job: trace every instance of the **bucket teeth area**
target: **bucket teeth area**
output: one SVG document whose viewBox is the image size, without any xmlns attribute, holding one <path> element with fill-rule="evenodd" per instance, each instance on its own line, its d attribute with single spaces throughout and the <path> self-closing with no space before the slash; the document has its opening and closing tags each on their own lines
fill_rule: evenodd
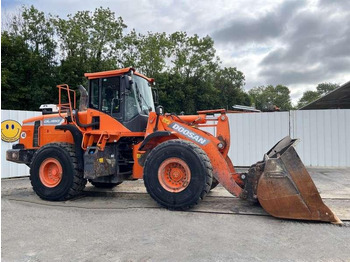
<svg viewBox="0 0 350 262">
<path fill-rule="evenodd" d="M 308 220 L 329 222 L 337 224 L 341 223 L 340 219 L 324 204 L 314 183 L 296 151 L 293 145 L 296 140 L 292 140 L 290 137 L 286 137 L 278 143 L 265 155 L 264 160 L 250 167 L 248 172 L 245 186 L 241 197 L 250 201 L 258 201 L 265 211 L 273 216 L 281 218 Z"/>
</svg>

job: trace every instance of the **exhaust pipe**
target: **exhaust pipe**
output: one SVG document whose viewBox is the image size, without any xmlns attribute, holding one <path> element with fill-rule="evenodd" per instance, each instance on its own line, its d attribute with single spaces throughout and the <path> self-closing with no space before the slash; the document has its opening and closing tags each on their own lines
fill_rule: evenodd
<svg viewBox="0 0 350 262">
<path fill-rule="evenodd" d="M 88 100 L 88 93 L 86 89 L 85 90 L 84 86 L 80 85 L 79 84 L 78 89 L 80 93 L 79 108 L 80 113 L 81 111 L 85 111 L 87 110 Z"/>
</svg>

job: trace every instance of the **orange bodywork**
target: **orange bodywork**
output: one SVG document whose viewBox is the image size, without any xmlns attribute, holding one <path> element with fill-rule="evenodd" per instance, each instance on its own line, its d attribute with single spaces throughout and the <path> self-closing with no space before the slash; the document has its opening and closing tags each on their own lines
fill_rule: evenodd
<svg viewBox="0 0 350 262">
<path fill-rule="evenodd" d="M 37 148 L 49 143 L 58 142 L 65 142 L 74 144 L 73 138 L 70 132 L 55 129 L 56 126 L 61 125 L 68 124 L 65 118 L 67 114 L 57 114 L 43 115 L 27 119 L 23 121 L 23 126 L 22 131 L 26 132 L 26 138 L 20 138 L 20 143 L 24 144 L 25 148 L 31 149 L 32 148 Z M 118 121 L 105 113 L 92 109 L 87 109 L 87 111 L 81 112 L 78 113 L 79 119 L 82 124 L 88 124 L 92 122 L 92 118 L 97 116 L 100 117 L 100 130 L 94 130 L 90 127 L 86 128 L 81 128 L 76 125 L 79 128 L 83 135 L 83 141 L 81 146 L 84 150 L 94 143 L 100 142 L 100 145 L 102 150 L 106 143 L 110 143 L 118 141 L 122 137 L 142 137 L 146 134 L 143 132 L 132 132 Z M 37 147 L 33 146 L 34 122 L 40 121 L 39 131 L 38 129 L 39 137 L 39 143 Z M 52 125 L 53 120 L 61 119 L 53 124 Z"/>
<path fill-rule="evenodd" d="M 238 174 L 235 170 L 227 154 L 230 146 L 230 136 L 228 119 L 225 113 L 225 110 L 213 110 L 207 113 L 221 113 L 218 117 L 204 115 L 208 112 L 199 112 L 203 114 L 196 115 L 178 116 L 167 114 L 158 116 L 153 112 L 150 113 L 148 125 L 146 131 L 146 137 L 154 132 L 156 128 L 159 131 L 167 131 L 171 132 L 171 136 L 150 142 L 152 145 L 151 149 L 165 140 L 163 139 L 181 139 L 190 141 L 201 147 L 206 153 L 211 161 L 214 177 L 231 193 L 237 196 L 241 195 L 242 188 L 238 185 L 242 183 Z M 202 127 L 216 127 L 216 137 L 200 129 Z M 202 144 L 198 142 L 200 138 L 204 138 L 209 143 Z M 176 130 L 171 127 L 175 125 L 180 129 Z M 139 150 L 138 154 L 144 154 L 145 152 Z M 186 132 L 191 135 L 186 137 Z M 185 130 L 185 133 L 181 133 L 181 130 Z M 195 139 L 191 139 L 192 133 L 194 138 Z M 214 122 L 212 123 L 206 124 L 209 122 Z"/>
<path fill-rule="evenodd" d="M 225 113 L 220 111 L 215 111 L 220 113 L 219 117 L 207 116 L 206 114 L 179 116 L 168 114 L 157 116 L 155 112 L 150 112 L 147 128 L 145 132 L 132 132 L 115 119 L 104 113 L 94 109 L 87 109 L 87 111 L 77 113 L 82 124 L 88 124 L 92 122 L 93 117 L 100 116 L 100 128 L 94 131 L 91 127 L 85 128 L 78 127 L 83 134 L 83 138 L 81 146 L 84 150 L 93 145 L 97 145 L 102 152 L 107 143 L 116 143 L 121 137 L 138 137 L 143 139 L 156 131 L 169 131 L 172 135 L 165 137 L 160 137 L 149 142 L 149 150 L 161 143 L 170 139 L 181 139 L 190 141 L 195 143 L 203 149 L 207 154 L 212 164 L 214 177 L 219 180 L 227 190 L 235 195 L 241 194 L 241 181 L 228 156 L 229 147 L 230 143 L 229 138 L 229 126 L 227 117 Z M 49 143 L 58 142 L 65 142 L 73 144 L 74 140 L 70 132 L 55 129 L 56 125 L 68 124 L 65 118 L 66 114 L 53 114 L 49 115 L 44 115 L 28 119 L 23 122 L 23 131 L 27 133 L 26 138 L 21 138 L 20 141 L 26 148 L 37 148 Z M 143 167 L 139 164 L 138 159 L 147 151 L 139 151 L 140 143 L 133 146 L 133 152 L 134 162 L 132 179 L 141 179 L 143 176 Z M 197 135 L 210 142 L 203 145 L 170 127 L 175 124 L 186 129 Z M 37 147 L 33 147 L 34 122 L 40 121 L 39 134 L 39 143 Z M 200 129 L 198 129 L 204 127 L 216 127 L 216 136 L 214 136 Z M 62 119 L 54 125 L 50 123 L 52 119 Z"/>
<path fill-rule="evenodd" d="M 62 124 L 66 121 L 56 113 L 51 115 L 43 115 L 27 119 L 23 121 L 22 129 L 22 133 L 25 133 L 26 135 L 20 137 L 19 143 L 23 144 L 25 148 L 30 149 L 35 149 L 49 143 L 60 142 L 65 142 L 69 143 L 74 144 L 73 138 L 70 132 L 66 132 L 59 130 L 55 130 L 56 125 Z M 33 146 L 34 126 L 35 122 L 40 122 L 40 126 L 38 128 L 38 144 Z M 50 120 L 57 120 L 55 124 L 50 123 Z"/>
<path fill-rule="evenodd" d="M 74 144 L 74 139 L 71 133 L 66 130 L 55 129 L 59 125 L 75 125 L 82 134 L 82 141 L 80 146 L 84 151 L 91 146 L 95 146 L 102 152 L 108 143 L 116 143 L 122 138 L 128 137 L 138 138 L 140 142 L 156 131 L 165 131 L 169 132 L 169 136 L 161 136 L 150 139 L 145 147 L 140 150 L 142 142 L 132 145 L 134 163 L 133 166 L 133 172 L 130 179 L 141 179 L 143 176 L 143 166 L 139 161 L 142 157 L 159 144 L 170 139 L 181 139 L 190 141 L 201 147 L 206 153 L 211 161 L 214 176 L 228 191 L 237 196 L 241 193 L 241 181 L 228 156 L 230 141 L 229 123 L 224 109 L 203 111 L 198 112 L 198 115 L 176 115 L 172 114 L 158 115 L 154 112 L 149 113 L 148 123 L 145 132 L 132 132 L 117 120 L 109 115 L 97 110 L 88 108 L 86 111 L 78 112 L 77 116 L 73 116 L 73 110 L 76 106 L 76 96 L 75 91 L 70 90 L 68 85 L 58 85 L 59 91 L 59 114 L 44 115 L 28 119 L 23 122 L 23 131 L 27 134 L 19 141 L 28 149 L 34 149 L 39 148 L 47 144 L 57 142 L 63 142 Z M 164 184 L 170 190 L 183 190 L 183 185 L 190 174 L 186 170 L 186 166 L 174 163 L 169 163 L 163 167 L 165 171 L 170 166 L 180 165 L 183 168 L 175 168 L 176 172 L 166 177 L 161 177 Z M 136 72 L 133 68 L 124 68 L 124 69 L 93 73 L 86 73 L 85 76 L 89 79 L 120 75 L 125 74 L 131 71 L 136 75 L 143 77 L 150 82 L 154 80 Z M 40 120 L 40 125 L 37 131 L 38 141 L 34 146 L 34 123 Z M 99 128 L 94 129 L 90 126 L 86 127 L 82 126 L 91 124 L 97 116 L 99 119 Z M 216 127 L 215 136 L 200 129 L 206 127 Z M 68 103 L 62 103 L 63 92 L 66 92 L 68 99 Z M 177 189 L 177 176 L 184 181 Z M 77 124 L 77 117 L 78 117 L 80 125 Z"/>
<path fill-rule="evenodd" d="M 154 81 L 154 79 L 153 78 L 149 78 L 144 75 L 140 73 L 136 72 L 134 68 L 128 67 L 130 68 L 126 68 L 120 69 L 107 71 L 90 73 L 86 73 L 83 75 L 89 79 L 93 79 L 105 77 L 122 75 L 127 73 L 131 71 L 136 75 L 141 77 L 147 80 L 148 82 L 153 83 Z"/>
</svg>

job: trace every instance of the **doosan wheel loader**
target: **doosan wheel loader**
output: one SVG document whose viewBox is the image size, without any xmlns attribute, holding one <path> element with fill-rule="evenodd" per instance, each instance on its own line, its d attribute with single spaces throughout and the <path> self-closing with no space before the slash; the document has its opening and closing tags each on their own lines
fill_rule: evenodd
<svg viewBox="0 0 350 262">
<path fill-rule="evenodd" d="M 67 85 L 58 85 L 59 100 L 57 113 L 47 113 L 40 116 L 24 120 L 19 143 L 14 145 L 6 154 L 7 160 L 28 165 L 30 169 L 30 180 L 36 194 L 43 199 L 54 201 L 66 200 L 77 196 L 84 188 L 88 180 L 97 187 L 113 187 L 127 180 L 143 179 L 147 191 L 161 206 L 174 210 L 185 210 L 197 204 L 214 187 L 219 183 L 232 194 L 246 200 L 259 203 L 271 215 L 280 218 L 311 220 L 341 223 L 339 219 L 323 202 L 308 172 L 294 149 L 295 138 L 285 137 L 263 156 L 263 160 L 251 166 L 247 173 L 237 173 L 228 155 L 230 144 L 230 135 L 228 118 L 224 109 L 201 111 L 196 115 L 180 115 L 165 113 L 161 105 L 155 108 L 151 84 L 155 81 L 137 72 L 132 67 L 123 69 L 85 74 L 89 83 L 88 93 L 84 87 L 79 86 L 80 96 L 79 109 L 76 104 L 76 92 Z M 216 128 L 215 136 L 200 128 L 209 126 Z"/>
</svg>

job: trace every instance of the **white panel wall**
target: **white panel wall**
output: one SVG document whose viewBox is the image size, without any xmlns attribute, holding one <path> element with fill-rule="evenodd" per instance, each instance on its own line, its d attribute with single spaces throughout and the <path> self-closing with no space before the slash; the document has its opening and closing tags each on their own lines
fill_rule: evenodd
<svg viewBox="0 0 350 262">
<path fill-rule="evenodd" d="M 306 166 L 332 166 L 341 167 L 345 166 L 350 167 L 350 110 L 303 110 L 301 111 L 258 113 L 227 114 L 230 122 L 231 144 L 229 155 L 235 166 L 249 166 L 258 161 L 262 160 L 264 154 L 283 137 L 289 135 L 293 138 L 300 138 L 300 142 L 295 148 Z M 17 164 L 6 161 L 6 150 L 12 148 L 12 143 L 7 143 L 1 140 L 1 178 L 9 177 L 24 176 L 29 174 L 29 170 L 27 166 L 23 164 Z M 1 110 L 1 121 L 11 119 L 21 123 L 24 119 L 40 115 L 40 112 L 19 111 Z M 215 133 L 213 127 L 202 128 L 211 133 Z"/>
<path fill-rule="evenodd" d="M 230 123 L 231 143 L 229 154 L 232 161 L 235 166 L 249 166 L 258 161 L 262 160 L 265 153 L 281 139 L 289 134 L 289 112 L 269 112 L 267 113 L 256 113 L 228 114 Z"/>
<path fill-rule="evenodd" d="M 12 145 L 18 143 L 18 141 L 12 143 L 8 143 L 1 140 L 1 178 L 16 177 L 29 175 L 29 169 L 26 165 L 22 164 L 17 164 L 12 162 L 6 161 L 6 150 L 12 148 Z M 1 121 L 11 120 L 15 120 L 21 124 L 24 119 L 30 118 L 36 116 L 41 115 L 41 112 L 25 111 L 2 110 L 1 111 Z"/>
<path fill-rule="evenodd" d="M 293 124 L 291 126 L 291 133 L 296 138 L 300 138 L 300 142 L 296 148 L 305 165 L 312 166 L 335 166 L 339 167 L 346 166 L 350 166 L 350 110 L 303 110 L 299 111 L 291 111 L 291 120 Z"/>
<path fill-rule="evenodd" d="M 229 155 L 235 166 L 248 166 L 258 161 L 262 160 L 264 154 L 281 139 L 289 134 L 292 138 L 299 138 L 300 140 L 296 147 L 297 152 L 306 166 L 328 166 L 341 167 L 350 166 L 350 110 L 346 109 L 337 110 L 305 110 L 285 112 L 261 113 L 229 114 L 231 139 L 231 146 Z"/>
</svg>

